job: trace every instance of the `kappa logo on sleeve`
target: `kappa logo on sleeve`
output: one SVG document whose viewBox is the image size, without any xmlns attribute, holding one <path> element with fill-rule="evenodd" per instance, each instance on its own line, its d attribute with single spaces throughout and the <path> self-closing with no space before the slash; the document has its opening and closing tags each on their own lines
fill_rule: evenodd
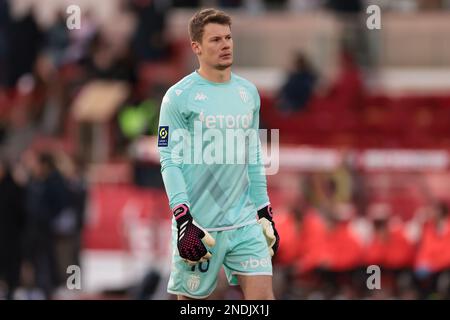
<svg viewBox="0 0 450 320">
<path fill-rule="evenodd" d="M 158 147 L 167 147 L 168 145 L 169 130 L 169 126 L 160 126 L 158 132 Z"/>
</svg>

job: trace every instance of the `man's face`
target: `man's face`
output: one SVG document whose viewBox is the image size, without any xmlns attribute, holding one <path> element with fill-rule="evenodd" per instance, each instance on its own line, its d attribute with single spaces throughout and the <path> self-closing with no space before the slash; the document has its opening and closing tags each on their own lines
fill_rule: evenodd
<svg viewBox="0 0 450 320">
<path fill-rule="evenodd" d="M 192 47 L 202 63 L 218 70 L 223 70 L 230 67 L 233 62 L 233 41 L 231 35 L 231 31 L 229 26 L 214 23 L 210 23 L 204 26 L 204 31 L 201 43 L 195 42 L 192 43 Z"/>
</svg>

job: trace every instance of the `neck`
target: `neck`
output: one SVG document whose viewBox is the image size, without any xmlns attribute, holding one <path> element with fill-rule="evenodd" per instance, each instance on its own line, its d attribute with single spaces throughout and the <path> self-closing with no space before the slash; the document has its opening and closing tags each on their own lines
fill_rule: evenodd
<svg viewBox="0 0 450 320">
<path fill-rule="evenodd" d="M 211 68 L 207 68 L 207 67 L 201 65 L 197 72 L 203 77 L 208 80 L 212 82 L 216 82 L 221 83 L 230 81 L 231 77 L 231 67 L 229 67 L 223 70 L 219 70 Z"/>
</svg>

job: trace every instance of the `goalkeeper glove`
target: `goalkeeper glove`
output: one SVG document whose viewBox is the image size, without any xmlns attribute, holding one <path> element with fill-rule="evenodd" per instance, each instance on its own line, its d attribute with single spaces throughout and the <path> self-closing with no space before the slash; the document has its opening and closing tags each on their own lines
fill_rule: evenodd
<svg viewBox="0 0 450 320">
<path fill-rule="evenodd" d="M 205 230 L 201 228 L 195 223 L 187 205 L 181 204 L 173 209 L 173 213 L 176 220 L 178 232 L 177 245 L 180 256 L 190 265 L 193 265 L 199 262 L 203 262 L 209 260 L 212 253 L 208 252 L 202 240 L 209 246 L 215 246 L 215 239 Z"/>
<path fill-rule="evenodd" d="M 278 250 L 280 239 L 279 235 L 275 227 L 275 222 L 274 224 L 273 217 L 272 208 L 270 204 L 269 205 L 259 210 L 258 211 L 258 223 L 262 226 L 263 232 L 267 242 L 270 252 L 272 257 L 276 252 Z"/>
</svg>

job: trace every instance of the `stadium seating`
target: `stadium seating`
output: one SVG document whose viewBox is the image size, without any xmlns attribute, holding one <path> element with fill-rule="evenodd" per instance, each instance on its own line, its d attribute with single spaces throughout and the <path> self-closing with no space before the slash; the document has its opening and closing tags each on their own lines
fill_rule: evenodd
<svg viewBox="0 0 450 320">
<path fill-rule="evenodd" d="M 344 106 L 331 106 L 328 100 L 315 97 L 309 103 L 305 111 L 289 114 L 284 114 L 278 110 L 275 99 L 269 94 L 261 93 L 261 119 L 262 125 L 268 128 L 280 128 L 280 139 L 282 143 L 292 143 L 333 147 L 346 146 L 360 149 L 371 148 L 422 148 L 426 149 L 450 147 L 450 96 L 414 96 L 388 97 L 380 95 L 367 96 L 357 109 Z"/>
</svg>

